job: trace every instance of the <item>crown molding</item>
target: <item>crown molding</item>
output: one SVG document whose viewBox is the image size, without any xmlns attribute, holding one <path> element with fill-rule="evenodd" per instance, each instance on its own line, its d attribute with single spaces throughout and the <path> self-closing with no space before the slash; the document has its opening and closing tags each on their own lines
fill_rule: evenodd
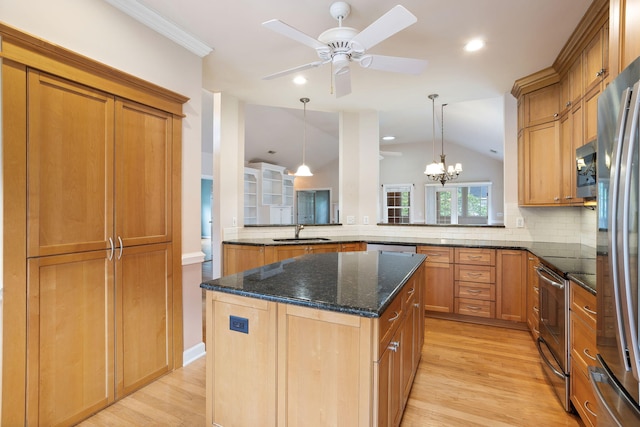
<svg viewBox="0 0 640 427">
<path fill-rule="evenodd" d="M 213 48 L 165 18 L 155 11 L 143 5 L 136 0 L 103 0 L 150 28 L 173 41 L 202 58 L 212 52 Z"/>
</svg>

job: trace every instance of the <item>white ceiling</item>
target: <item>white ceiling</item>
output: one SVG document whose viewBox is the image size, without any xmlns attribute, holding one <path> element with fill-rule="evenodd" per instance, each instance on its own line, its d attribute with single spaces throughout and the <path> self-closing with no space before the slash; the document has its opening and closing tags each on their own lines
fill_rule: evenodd
<svg viewBox="0 0 640 427">
<path fill-rule="evenodd" d="M 330 65 L 301 72 L 309 81 L 304 87 L 296 86 L 291 81 L 294 75 L 263 81 L 263 76 L 318 60 L 313 49 L 262 27 L 261 22 L 277 18 L 315 38 L 327 29 L 338 25 L 328 12 L 332 1 L 301 0 L 139 0 L 142 4 L 154 10 L 215 49 L 204 60 L 203 86 L 210 91 L 228 93 L 249 104 L 282 107 L 298 111 L 283 111 L 280 119 L 263 111 L 247 124 L 247 145 L 247 159 L 267 150 L 282 151 L 293 143 L 300 143 L 302 136 L 300 97 L 309 97 L 312 101 L 307 105 L 309 126 L 323 126 L 311 123 L 311 110 L 329 112 L 375 110 L 380 113 L 380 135 L 396 135 L 396 143 L 424 142 L 430 148 L 432 138 L 430 93 L 437 93 L 436 108 L 439 118 L 440 104 L 445 103 L 445 143 L 456 143 L 497 158 L 503 156 L 503 95 L 510 92 L 515 80 L 551 65 L 590 4 L 592 0 L 405 0 L 400 3 L 418 17 L 416 23 L 372 48 L 368 53 L 428 59 L 429 64 L 425 72 L 417 76 L 362 69 L 358 64 L 351 64 L 352 94 L 337 99 L 331 93 Z M 351 13 L 342 24 L 361 30 L 392 8 L 400 0 L 350 0 Z M 463 45 L 474 36 L 486 39 L 486 49 L 473 53 L 463 51 Z M 314 143 L 308 134 L 307 159 L 313 158 L 313 149 L 327 149 L 324 145 Z M 286 125 L 270 128 L 271 139 L 267 144 L 264 137 L 269 122 L 283 120 Z M 440 141 L 440 125 L 438 121 L 436 137 Z M 251 141 L 249 135 L 264 135 Z M 331 118 L 331 126 L 335 131 L 336 125 Z M 386 145 L 383 150 L 394 150 Z"/>
</svg>

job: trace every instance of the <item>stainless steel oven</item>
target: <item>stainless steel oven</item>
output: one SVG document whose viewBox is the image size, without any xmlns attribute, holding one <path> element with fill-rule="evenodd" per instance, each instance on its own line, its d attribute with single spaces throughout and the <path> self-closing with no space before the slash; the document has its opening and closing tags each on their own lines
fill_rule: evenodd
<svg viewBox="0 0 640 427">
<path fill-rule="evenodd" d="M 568 281 L 544 265 L 537 265 L 536 270 L 538 276 L 540 320 L 540 334 L 537 344 L 545 374 L 548 379 L 565 410 L 570 412 L 569 351 L 569 306 Z"/>
</svg>

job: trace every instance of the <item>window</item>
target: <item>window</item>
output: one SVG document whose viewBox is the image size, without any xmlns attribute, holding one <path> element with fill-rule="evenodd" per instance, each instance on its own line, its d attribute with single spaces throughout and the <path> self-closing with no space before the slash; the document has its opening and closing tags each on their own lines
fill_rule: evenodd
<svg viewBox="0 0 640 427">
<path fill-rule="evenodd" d="M 297 224 L 330 224 L 330 203 L 331 197 L 330 190 L 318 189 L 308 189 L 306 190 L 300 190 L 296 191 L 296 212 Z"/>
<path fill-rule="evenodd" d="M 411 208 L 413 201 L 413 184 L 384 184 L 382 187 L 383 208 L 382 217 L 383 222 L 391 224 L 408 224 L 412 222 L 412 213 Z"/>
<path fill-rule="evenodd" d="M 479 225 L 488 224 L 491 189 L 491 183 L 485 182 L 476 183 L 447 183 L 444 187 L 440 184 L 425 184 L 425 208 L 427 224 L 475 224 Z"/>
</svg>

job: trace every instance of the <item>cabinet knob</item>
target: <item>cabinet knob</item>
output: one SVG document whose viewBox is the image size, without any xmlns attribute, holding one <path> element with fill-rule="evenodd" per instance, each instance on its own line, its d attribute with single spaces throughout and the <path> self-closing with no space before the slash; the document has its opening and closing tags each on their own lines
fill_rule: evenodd
<svg viewBox="0 0 640 427">
<path fill-rule="evenodd" d="M 559 116 L 559 114 L 558 113 L 554 113 L 553 117 L 556 118 L 560 117 Z"/>
<path fill-rule="evenodd" d="M 566 107 L 570 107 L 572 103 L 571 101 L 567 101 L 565 105 Z"/>
<path fill-rule="evenodd" d="M 392 341 L 388 347 L 388 349 L 392 351 L 397 352 L 399 346 L 399 342 L 396 342 Z"/>
<path fill-rule="evenodd" d="M 596 72 L 596 77 L 600 77 L 603 76 L 606 70 L 606 69 L 603 68 L 601 69 L 600 70 Z"/>
<path fill-rule="evenodd" d="M 565 199 L 568 200 L 572 199 L 574 197 L 570 196 L 566 196 Z"/>
</svg>

